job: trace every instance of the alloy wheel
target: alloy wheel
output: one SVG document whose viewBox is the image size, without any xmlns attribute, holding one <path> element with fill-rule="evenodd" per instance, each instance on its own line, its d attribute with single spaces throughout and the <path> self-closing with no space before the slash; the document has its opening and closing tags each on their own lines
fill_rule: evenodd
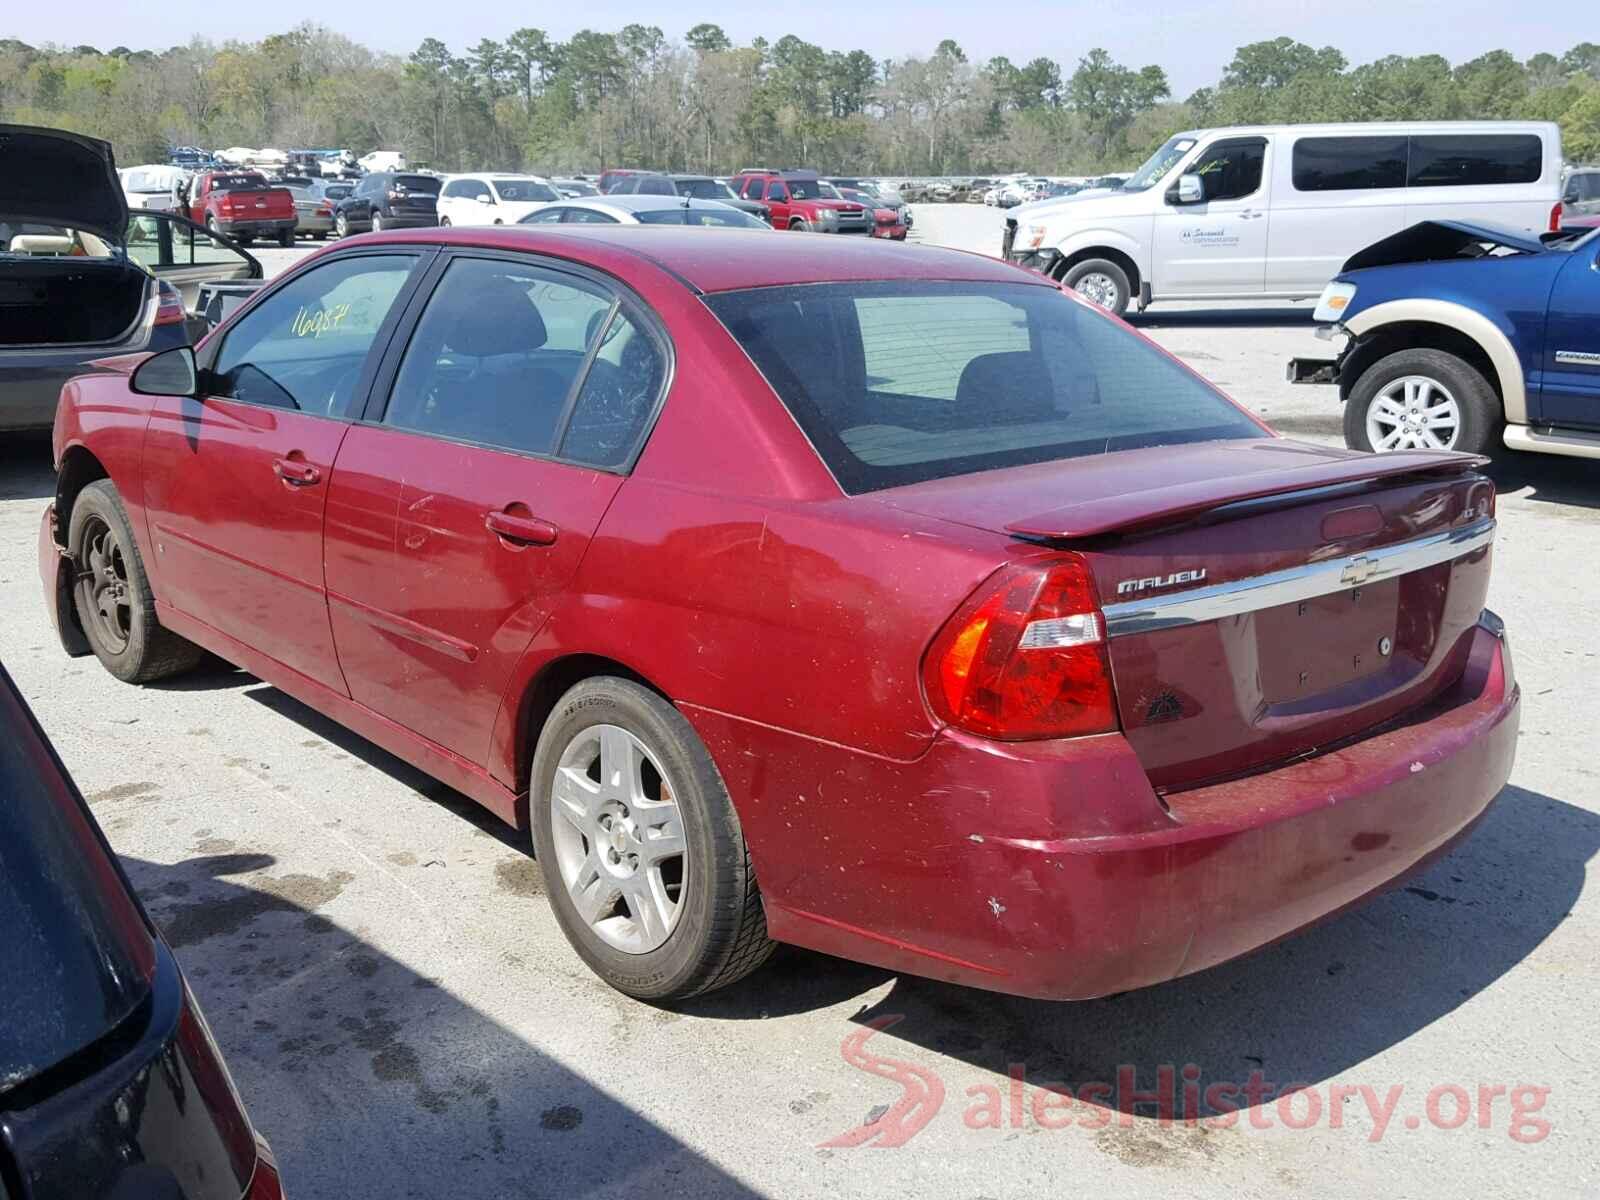
<svg viewBox="0 0 1600 1200">
<path fill-rule="evenodd" d="M 1366 430 L 1369 443 L 1375 451 L 1417 449 L 1452 449 L 1460 437 L 1462 421 L 1460 406 L 1447 388 L 1436 379 L 1420 375 L 1405 375 L 1386 384 L 1370 402 L 1366 419 Z"/>
<path fill-rule="evenodd" d="M 683 820 L 675 794 L 657 759 L 639 738 L 619 726 L 604 724 L 587 727 L 574 736 L 560 756 L 551 789 L 552 839 L 561 876 L 579 918 L 610 946 L 625 953 L 644 954 L 663 946 L 677 925 L 690 881 Z"/>
<path fill-rule="evenodd" d="M 93 623 L 99 639 L 109 653 L 120 654 L 128 647 L 132 626 L 132 606 L 126 557 L 122 546 L 106 522 L 92 515 L 84 525 L 77 563 L 77 585 L 85 602 L 79 611 Z"/>
<path fill-rule="evenodd" d="M 1103 308 L 1114 309 L 1118 298 L 1118 284 L 1109 276 L 1100 272 L 1090 272 L 1077 280 L 1072 286 L 1075 291 Z"/>
</svg>

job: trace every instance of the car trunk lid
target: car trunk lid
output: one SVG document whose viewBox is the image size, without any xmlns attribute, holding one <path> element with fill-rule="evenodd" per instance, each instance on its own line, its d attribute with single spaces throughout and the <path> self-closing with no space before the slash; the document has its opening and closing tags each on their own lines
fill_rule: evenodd
<svg viewBox="0 0 1600 1200">
<path fill-rule="evenodd" d="M 112 146 L 103 140 L 61 130 L 0 123 L 0 221 L 64 227 L 87 232 L 119 246 L 124 240 L 127 218 L 126 200 L 116 173 Z"/>
<path fill-rule="evenodd" d="M 1024 541 L 1083 553 L 1094 573 L 1106 621 L 1108 651 L 1122 729 L 1158 790 L 1182 789 L 1305 757 L 1380 726 L 1439 694 L 1459 676 L 1488 585 L 1493 486 L 1473 469 L 1485 460 L 1439 452 L 1372 456 L 1269 439 L 1140 450 L 967 476 L 877 493 L 894 507 L 1007 533 Z"/>
</svg>

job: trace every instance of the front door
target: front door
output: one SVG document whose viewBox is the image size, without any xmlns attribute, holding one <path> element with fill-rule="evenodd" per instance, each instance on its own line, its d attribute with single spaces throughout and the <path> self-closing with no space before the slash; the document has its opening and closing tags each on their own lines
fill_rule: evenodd
<svg viewBox="0 0 1600 1200">
<path fill-rule="evenodd" d="M 610 286 L 540 265 L 527 256 L 478 256 L 476 252 L 454 256 L 425 303 L 402 350 L 398 337 L 379 379 L 393 378 L 385 408 L 351 430 L 340 452 L 329 497 L 326 572 L 335 642 L 352 698 L 476 764 L 485 763 L 502 694 L 515 667 L 570 581 L 635 452 L 663 384 L 665 356 L 649 325 Z"/>
<path fill-rule="evenodd" d="M 1265 138 L 1224 138 L 1202 149 L 1183 173 L 1200 176 L 1204 197 L 1199 203 L 1179 204 L 1176 180 L 1167 190 L 1164 203 L 1155 215 L 1155 247 L 1151 279 L 1153 293 L 1162 299 L 1189 296 L 1226 296 L 1260 294 L 1265 286 L 1270 181 L 1269 144 Z"/>
<path fill-rule="evenodd" d="M 143 477 L 157 595 L 163 602 L 339 693 L 346 692 L 334 653 L 323 580 L 322 541 L 328 482 L 354 406 L 363 398 L 395 312 L 422 252 L 341 255 L 305 270 L 263 299 L 201 349 L 201 396 L 157 398 L 146 434 Z"/>
<path fill-rule="evenodd" d="M 1568 255 L 1569 260 L 1559 273 L 1551 293 L 1544 343 L 1537 420 L 1555 425 L 1594 429 L 1600 427 L 1600 247 L 1591 245 Z"/>
<path fill-rule="evenodd" d="M 787 229 L 791 213 L 788 188 L 781 180 L 773 179 L 768 182 L 764 202 L 768 205 L 771 225 L 779 229 Z"/>
</svg>

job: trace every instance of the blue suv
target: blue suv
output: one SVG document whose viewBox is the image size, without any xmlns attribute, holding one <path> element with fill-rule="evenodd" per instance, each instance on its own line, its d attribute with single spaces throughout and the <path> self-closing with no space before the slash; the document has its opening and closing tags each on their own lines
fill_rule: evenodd
<svg viewBox="0 0 1600 1200">
<path fill-rule="evenodd" d="M 1331 325 L 1318 335 L 1347 337 L 1336 359 L 1293 359 L 1287 372 L 1292 383 L 1337 383 L 1345 407 L 1344 432 L 1350 448 L 1380 452 L 1423 448 L 1485 453 L 1500 444 L 1514 449 L 1600 459 L 1600 231 L 1545 237 L 1454 220 L 1420 222 L 1355 254 L 1323 292 L 1314 319 Z"/>
</svg>

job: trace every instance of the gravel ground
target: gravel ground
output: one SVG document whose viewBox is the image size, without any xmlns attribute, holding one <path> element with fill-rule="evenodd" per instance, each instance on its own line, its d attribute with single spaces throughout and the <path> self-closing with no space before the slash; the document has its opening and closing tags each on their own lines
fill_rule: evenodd
<svg viewBox="0 0 1600 1200">
<path fill-rule="evenodd" d="M 406 1196 L 759 1196 L 1017 1195 L 1052 1183 L 1091 1195 L 1296 1196 L 1336 1176 L 1353 1195 L 1596 1194 L 1600 1105 L 1592 1089 L 1600 903 L 1583 887 L 1600 835 L 1591 723 L 1578 703 L 1600 663 L 1592 614 L 1600 479 L 1588 464 L 1528 459 L 1504 469 L 1492 605 L 1507 618 L 1525 698 L 1521 747 L 1512 783 L 1473 838 L 1409 887 L 1254 957 L 1137 994 L 1060 1006 L 987 995 L 792 951 L 738 987 L 670 1013 L 624 999 L 596 982 L 559 935 L 526 844 L 462 798 L 250 676 L 218 666 L 158 688 L 128 688 L 54 644 L 39 594 L 33 546 L 51 482 L 45 443 L 19 439 L 0 449 L 0 655 L 37 711 L 186 968 L 257 1122 L 275 1144 L 291 1197 Z M 1337 442 L 1339 405 L 1327 390 L 1285 386 L 1284 358 L 1317 350 L 1303 306 L 1226 311 L 1160 307 L 1136 323 L 1287 433 Z M 1270 1098 L 1224 1128 L 1162 1123 L 1151 1110 L 1100 1129 L 1082 1104 L 1066 1129 L 1047 1129 L 1032 1106 L 1038 1083 L 1113 1081 L 1124 1067 L 1148 1090 L 1164 1065 L 1197 1065 L 1201 1080 L 1309 1084 L 1321 1110 L 1309 1129 L 1290 1129 Z M 899 1099 L 908 1069 L 944 1098 L 924 1128 L 900 1147 L 836 1143 Z M 976 206 L 918 207 L 918 237 L 981 250 L 997 246 L 1000 214 Z M 894 1014 L 904 1018 L 870 1040 L 853 1066 L 844 1043 Z M 1463 1088 L 1472 1116 L 1453 1129 L 1458 1094 Z M 304 252 L 262 251 L 271 270 Z M 1300 1096 L 1288 1118 L 1306 1120 L 1313 1102 Z M 990 1099 L 1002 1109 L 998 1127 L 984 1127 Z"/>
</svg>

